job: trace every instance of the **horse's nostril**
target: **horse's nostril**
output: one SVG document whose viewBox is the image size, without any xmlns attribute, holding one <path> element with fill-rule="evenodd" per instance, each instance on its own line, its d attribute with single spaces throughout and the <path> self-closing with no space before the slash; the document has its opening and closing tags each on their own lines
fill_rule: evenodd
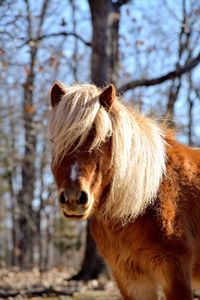
<svg viewBox="0 0 200 300">
<path fill-rule="evenodd" d="M 65 204 L 66 202 L 65 196 L 63 191 L 60 195 L 60 199 L 59 199 L 61 204 Z"/>
<path fill-rule="evenodd" d="M 82 205 L 87 203 L 88 201 L 88 196 L 86 192 L 82 191 L 79 199 L 78 200 L 78 204 L 82 204 Z"/>
</svg>

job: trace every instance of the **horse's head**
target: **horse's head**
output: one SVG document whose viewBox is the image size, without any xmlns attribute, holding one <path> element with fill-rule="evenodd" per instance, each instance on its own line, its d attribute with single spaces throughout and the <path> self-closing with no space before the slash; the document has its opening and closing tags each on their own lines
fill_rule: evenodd
<svg viewBox="0 0 200 300">
<path fill-rule="evenodd" d="M 52 143 L 53 152 L 52 169 L 57 186 L 58 192 L 59 203 L 65 217 L 71 219 L 84 219 L 91 215 L 96 209 L 100 207 L 102 199 L 109 192 L 110 182 L 113 171 L 111 160 L 111 139 L 112 125 L 108 115 L 115 97 L 115 88 L 111 85 L 101 92 L 95 87 L 91 85 L 87 85 L 87 89 L 83 84 L 79 89 L 74 87 L 69 88 L 59 83 L 55 83 L 52 88 L 51 93 L 51 105 L 52 107 L 50 121 L 50 136 Z"/>
</svg>

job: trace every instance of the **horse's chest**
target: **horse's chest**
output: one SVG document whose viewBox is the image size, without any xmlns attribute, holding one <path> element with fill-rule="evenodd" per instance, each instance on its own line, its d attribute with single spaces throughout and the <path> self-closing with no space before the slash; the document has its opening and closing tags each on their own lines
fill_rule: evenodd
<svg viewBox="0 0 200 300">
<path fill-rule="evenodd" d="M 155 251 L 159 249 L 157 237 L 158 235 L 153 223 L 155 222 L 142 222 L 138 221 L 125 228 L 123 227 L 119 228 L 119 230 L 114 229 L 104 224 L 96 222 L 93 223 L 93 234 L 97 244 L 100 253 L 108 263 L 112 270 L 113 275 L 118 284 L 119 288 L 124 291 L 124 295 L 128 295 L 126 299 L 147 299 L 147 295 L 151 294 L 148 299 L 164 299 L 162 289 L 154 275 L 151 264 L 150 265 L 151 258 L 154 258 Z"/>
<path fill-rule="evenodd" d="M 137 228 L 126 229 L 116 230 L 112 230 L 108 227 L 104 227 L 102 224 L 94 223 L 93 226 L 93 234 L 97 244 L 100 253 L 107 261 L 111 267 L 113 271 L 117 268 L 117 269 L 122 271 L 131 273 L 134 277 L 141 276 L 144 272 L 144 256 L 147 250 L 146 246 L 147 240 L 144 236 L 141 235 L 141 230 L 138 231 Z"/>
</svg>

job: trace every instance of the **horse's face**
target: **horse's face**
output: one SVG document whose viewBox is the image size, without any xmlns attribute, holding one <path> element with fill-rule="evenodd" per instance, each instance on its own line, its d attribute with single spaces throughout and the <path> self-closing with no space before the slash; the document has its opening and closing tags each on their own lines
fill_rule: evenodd
<svg viewBox="0 0 200 300">
<path fill-rule="evenodd" d="M 99 148 L 92 151 L 87 150 L 92 141 L 92 134 L 89 134 L 88 138 L 81 147 L 76 149 L 65 156 L 59 164 L 56 164 L 52 159 L 52 170 L 57 185 L 59 204 L 65 217 L 69 219 L 77 219 L 81 220 L 85 219 L 95 212 L 102 205 L 102 200 L 108 191 L 113 170 L 111 164 L 111 148 L 109 140 L 103 143 Z"/>
<path fill-rule="evenodd" d="M 110 148 L 108 143 L 105 143 L 99 150 L 95 150 L 91 153 L 83 150 L 85 146 L 71 154 L 66 156 L 58 166 L 52 162 L 52 169 L 58 189 L 58 193 L 59 203 L 65 217 L 72 219 L 85 219 L 101 205 L 101 199 L 103 195 L 107 191 L 112 174 L 112 170 L 110 162 Z"/>
</svg>

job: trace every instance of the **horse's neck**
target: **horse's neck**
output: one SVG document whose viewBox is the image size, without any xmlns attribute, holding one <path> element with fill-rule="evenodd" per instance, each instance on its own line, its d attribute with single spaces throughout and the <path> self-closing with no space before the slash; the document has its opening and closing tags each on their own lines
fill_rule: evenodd
<svg viewBox="0 0 200 300">
<path fill-rule="evenodd" d="M 168 141 L 167 150 L 166 173 L 163 179 L 159 189 L 158 196 L 158 204 L 161 218 L 163 226 L 167 235 L 175 235 L 180 233 L 178 225 L 176 226 L 177 215 L 181 218 L 185 216 L 185 212 L 189 216 L 194 214 L 192 210 L 196 207 L 199 207 L 200 195 L 200 152 L 193 150 L 193 149 L 178 143 L 173 140 Z"/>
<path fill-rule="evenodd" d="M 187 177 L 190 181 L 195 181 L 199 180 L 200 182 L 200 149 L 194 149 L 179 143 L 173 140 L 168 140 L 167 143 L 167 168 L 168 172 L 172 172 L 173 173 L 167 175 L 175 176 L 177 172 L 180 175 L 178 176 L 179 182 L 180 181 Z"/>
<path fill-rule="evenodd" d="M 174 234 L 175 227 L 174 226 L 177 211 L 177 207 L 185 206 L 189 211 L 191 206 L 195 207 L 194 202 L 200 200 L 200 151 L 188 147 L 178 143 L 173 140 L 167 140 L 167 147 L 166 173 L 164 176 L 158 192 L 158 197 L 154 204 L 148 207 L 145 212 L 132 222 L 126 226 L 131 226 L 131 228 L 137 231 L 138 226 L 140 228 L 142 227 L 137 225 L 144 221 L 150 220 L 148 224 L 152 223 L 154 212 L 151 214 L 150 207 L 152 211 L 157 209 L 161 212 L 159 222 L 163 223 L 161 228 L 165 228 L 166 234 L 169 235 Z M 110 235 L 115 236 L 117 240 L 119 237 L 119 231 L 121 234 L 124 230 L 124 226 L 113 224 L 112 221 L 108 222 L 104 222 L 104 220 L 97 216 L 93 221 L 93 231 L 96 241 L 104 241 L 103 244 L 110 243 Z"/>
<path fill-rule="evenodd" d="M 155 212 L 155 208 L 151 207 L 151 209 L 147 209 L 145 213 L 141 215 L 137 218 L 123 226 L 122 223 L 114 223 L 110 220 L 105 222 L 103 219 L 96 217 L 93 218 L 92 223 L 92 232 L 97 244 L 99 250 L 101 255 L 108 260 L 110 264 L 116 265 L 116 259 L 122 260 L 127 258 L 130 254 L 130 248 L 135 257 L 137 256 L 138 248 L 144 248 L 153 237 L 154 240 L 155 236 L 160 236 L 160 228 L 163 228 L 157 224 L 161 221 L 156 218 Z M 130 241 L 130 244 L 128 243 L 126 241 Z"/>
</svg>

